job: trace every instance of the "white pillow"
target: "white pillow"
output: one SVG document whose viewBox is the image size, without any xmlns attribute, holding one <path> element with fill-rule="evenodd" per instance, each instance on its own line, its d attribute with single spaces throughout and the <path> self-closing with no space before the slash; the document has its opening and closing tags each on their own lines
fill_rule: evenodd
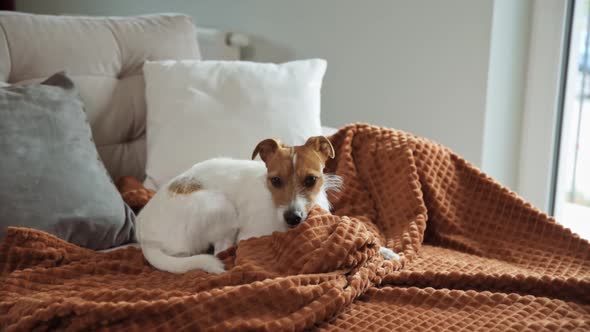
<svg viewBox="0 0 590 332">
<path fill-rule="evenodd" d="M 266 138 L 277 138 L 287 145 L 302 145 L 309 136 L 321 135 L 320 112 L 320 92 L 327 61 L 319 59 L 311 59 L 278 64 L 237 61 L 204 61 L 194 60 L 145 62 L 144 75 L 146 83 L 147 119 L 147 145 L 146 186 L 155 189 L 198 162 L 215 157 L 226 157 L 249 159 L 256 144 Z"/>
</svg>

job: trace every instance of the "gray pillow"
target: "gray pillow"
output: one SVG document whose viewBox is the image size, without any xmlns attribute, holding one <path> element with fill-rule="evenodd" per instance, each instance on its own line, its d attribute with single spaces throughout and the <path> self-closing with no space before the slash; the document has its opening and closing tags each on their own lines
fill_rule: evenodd
<svg viewBox="0 0 590 332">
<path fill-rule="evenodd" d="M 30 227 L 48 232 L 77 245 L 93 249 L 104 249 L 123 244 L 133 239 L 134 229 L 134 215 L 122 199 L 98 155 L 87 120 L 83 104 L 73 83 L 64 73 L 58 73 L 40 84 L 0 87 L 0 240 L 4 238 L 7 226 Z"/>
</svg>

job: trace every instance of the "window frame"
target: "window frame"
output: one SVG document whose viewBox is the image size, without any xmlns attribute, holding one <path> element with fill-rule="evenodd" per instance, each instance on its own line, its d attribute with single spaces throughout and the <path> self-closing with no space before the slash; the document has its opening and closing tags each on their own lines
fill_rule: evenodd
<svg viewBox="0 0 590 332">
<path fill-rule="evenodd" d="M 549 0 L 536 0 L 533 4 L 532 21 L 525 93 L 525 97 L 520 148 L 519 173 L 517 190 L 522 197 L 529 201 L 535 206 L 552 215 L 555 207 L 554 201 L 558 169 L 559 151 L 559 142 L 561 134 L 561 118 L 563 113 L 564 95 L 566 82 L 567 64 L 571 23 L 574 6 L 574 0 L 559 1 Z"/>
</svg>

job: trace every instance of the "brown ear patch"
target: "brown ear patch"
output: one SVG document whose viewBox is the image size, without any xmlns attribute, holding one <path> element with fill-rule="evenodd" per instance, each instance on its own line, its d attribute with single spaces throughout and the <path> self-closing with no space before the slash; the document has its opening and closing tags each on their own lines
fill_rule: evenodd
<svg viewBox="0 0 590 332">
<path fill-rule="evenodd" d="M 335 152 L 333 147 L 330 141 L 326 137 L 322 136 L 317 136 L 313 137 L 310 137 L 305 144 L 305 145 L 310 147 L 324 156 L 324 160 L 331 159 L 335 158 Z"/>
<path fill-rule="evenodd" d="M 255 159 L 258 154 L 259 154 L 262 160 L 266 162 L 269 156 L 276 152 L 280 148 L 283 146 L 279 140 L 271 138 L 262 141 L 258 143 L 253 152 L 251 159 Z"/>
<path fill-rule="evenodd" d="M 201 185 L 194 179 L 190 178 L 180 178 L 175 180 L 169 184 L 168 189 L 169 193 L 173 195 L 185 195 L 190 194 L 199 190 L 202 189 Z"/>
</svg>

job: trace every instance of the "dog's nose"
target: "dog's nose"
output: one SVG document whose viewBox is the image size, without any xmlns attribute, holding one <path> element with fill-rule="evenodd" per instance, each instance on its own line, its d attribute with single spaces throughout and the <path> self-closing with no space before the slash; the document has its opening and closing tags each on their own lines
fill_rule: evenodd
<svg viewBox="0 0 590 332">
<path fill-rule="evenodd" d="M 298 211 L 288 210 L 284 212 L 284 218 L 286 223 L 291 226 L 295 226 L 299 224 L 301 222 L 302 218 L 302 213 Z"/>
</svg>

